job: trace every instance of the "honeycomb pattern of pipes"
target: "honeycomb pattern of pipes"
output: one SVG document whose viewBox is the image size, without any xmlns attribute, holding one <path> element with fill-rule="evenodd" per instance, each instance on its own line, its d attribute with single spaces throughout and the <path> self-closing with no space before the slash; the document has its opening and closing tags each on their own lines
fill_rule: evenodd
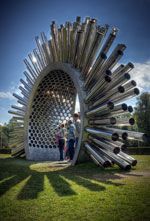
<svg viewBox="0 0 150 221">
<path fill-rule="evenodd" d="M 28 139 L 28 145 L 33 148 L 57 148 L 56 139 L 56 133 L 58 126 L 66 120 L 69 120 L 72 116 L 73 111 L 74 113 L 74 99 L 76 95 L 76 90 L 71 79 L 67 74 L 60 70 L 56 71 L 50 72 L 48 75 L 47 74 L 39 85 L 33 100 L 32 107 L 32 111 L 30 115 Z"/>
</svg>

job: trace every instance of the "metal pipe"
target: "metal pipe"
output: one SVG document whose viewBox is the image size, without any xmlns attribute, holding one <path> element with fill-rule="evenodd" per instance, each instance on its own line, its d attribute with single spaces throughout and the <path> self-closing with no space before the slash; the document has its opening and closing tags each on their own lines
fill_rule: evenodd
<svg viewBox="0 0 150 221">
<path fill-rule="evenodd" d="M 96 19 L 91 19 L 88 24 L 87 27 L 87 29 L 83 49 L 81 57 L 80 67 L 82 67 L 82 73 L 83 75 L 83 70 L 86 65 L 86 64 L 88 60 L 88 56 L 90 55 L 90 51 L 93 49 L 91 49 L 95 39 L 97 27 L 96 29 L 96 21 L 97 23 Z"/>
<path fill-rule="evenodd" d="M 30 64 L 27 59 L 24 59 L 24 62 L 26 66 L 34 80 L 36 80 L 37 76 L 36 73 Z"/>
<path fill-rule="evenodd" d="M 35 72 L 36 70 L 36 75 L 38 76 L 40 72 L 40 70 L 37 64 L 37 61 L 34 55 L 35 54 L 29 53 L 28 56 L 30 60 L 31 64 L 32 62 L 32 67 L 33 65 Z"/>
<path fill-rule="evenodd" d="M 15 105 L 11 105 L 11 108 L 24 112 L 25 112 L 25 109 L 22 107 L 17 106 Z"/>
<path fill-rule="evenodd" d="M 11 110 L 9 110 L 8 113 L 19 116 L 24 117 L 25 114 L 21 112 L 17 111 L 18 112 Z"/>
<path fill-rule="evenodd" d="M 41 55 L 41 62 L 43 66 L 44 69 L 47 65 L 44 52 L 43 49 L 40 38 L 37 36 L 36 35 L 35 39 L 37 47 L 39 51 L 40 57 Z"/>
<path fill-rule="evenodd" d="M 56 25 L 55 21 L 52 21 L 52 23 L 50 27 L 51 27 L 51 33 L 53 41 L 53 47 L 56 49 L 54 49 L 56 52 L 56 59 L 58 62 L 59 58 L 59 52 L 58 37 L 58 29 Z"/>
<path fill-rule="evenodd" d="M 115 117 L 116 116 L 122 115 L 123 114 L 128 113 L 128 106 L 124 103 L 122 104 L 121 104 L 114 106 L 114 108 L 112 110 L 103 112 L 103 113 L 97 115 L 100 116 L 106 116 L 104 117 L 108 116 L 110 117 L 111 116 Z"/>
<path fill-rule="evenodd" d="M 130 76 L 128 73 L 124 73 L 126 74 L 121 75 L 114 79 L 112 75 L 112 79 L 113 79 L 110 83 L 109 85 L 108 83 L 108 85 L 105 89 L 104 91 L 111 90 L 113 88 L 118 87 L 116 86 L 121 85 L 125 83 L 129 80 L 130 80 L 131 77 Z"/>
<path fill-rule="evenodd" d="M 44 68 L 42 63 L 41 60 L 40 56 L 37 50 L 38 49 L 34 49 L 33 51 L 34 57 L 35 55 L 37 65 L 40 72 L 44 69 L 42 68 Z"/>
<path fill-rule="evenodd" d="M 27 90 L 21 86 L 19 86 L 19 88 L 21 91 L 21 92 L 24 96 L 25 97 L 28 99 L 29 98 L 29 94 Z"/>
<path fill-rule="evenodd" d="M 113 111 L 114 105 L 112 102 L 108 102 L 108 103 L 94 109 L 87 112 L 86 111 L 86 116 L 90 116 L 96 114 L 105 113 L 106 112 L 110 112 L 112 109 Z"/>
<path fill-rule="evenodd" d="M 110 139 L 114 140 L 115 141 L 119 139 L 119 137 L 117 133 L 108 132 L 101 129 L 100 131 L 100 129 L 90 128 L 85 128 L 86 131 L 91 134 L 94 134 L 103 138 Z"/>
<path fill-rule="evenodd" d="M 13 96 L 19 100 L 25 103 L 26 105 L 27 103 L 27 99 L 22 97 L 15 93 L 13 93 Z"/>
<path fill-rule="evenodd" d="M 126 170 L 130 170 L 131 169 L 131 165 L 115 154 L 107 150 L 101 149 L 98 150 L 107 157 L 114 162 L 120 167 Z"/>
<path fill-rule="evenodd" d="M 77 21 L 73 23 L 73 28 L 70 34 L 70 46 L 71 44 L 70 51 L 70 60 L 73 65 L 74 54 L 75 46 L 75 41 L 77 33 L 78 30 L 79 32 L 80 24 L 80 23 L 78 19 L 75 20 Z M 83 23 L 82 26 L 83 28 Z M 85 25 L 86 27 L 86 24 Z"/>
<path fill-rule="evenodd" d="M 120 152 L 118 155 L 120 157 L 124 160 L 126 161 L 133 166 L 136 166 L 137 162 L 137 160 L 125 153 L 121 151 Z"/>
<path fill-rule="evenodd" d="M 98 30 L 96 32 L 94 40 L 89 53 L 87 59 L 87 60 L 84 66 L 82 71 L 84 75 L 85 74 L 88 73 L 90 68 L 92 65 L 96 57 L 98 51 L 101 45 L 104 35 L 105 31 L 104 27 L 103 27 Z"/>
<path fill-rule="evenodd" d="M 120 94 L 113 98 L 112 101 L 115 103 L 119 103 L 123 100 L 129 99 L 134 97 L 138 95 L 139 95 L 140 92 L 138 88 L 134 88 L 128 91 L 123 94 Z"/>
<path fill-rule="evenodd" d="M 120 68 L 118 66 L 118 71 L 117 69 L 112 73 L 112 77 L 115 78 L 121 77 L 119 76 L 125 73 L 130 72 L 134 67 L 134 66 L 130 61 L 128 64 L 124 66 L 122 64 Z"/>
<path fill-rule="evenodd" d="M 117 128 L 112 128 L 101 126 L 101 130 L 102 128 L 105 132 L 106 131 L 113 133 L 117 133 L 119 136 L 120 137 L 124 140 L 127 140 L 128 136 L 128 131 L 119 129 Z"/>
<path fill-rule="evenodd" d="M 91 101 L 89 100 L 93 98 L 92 97 L 97 93 L 101 93 L 99 92 L 103 91 L 104 88 L 108 86 L 107 85 L 111 82 L 111 77 L 107 75 L 105 75 L 103 79 L 104 80 L 100 79 L 94 86 L 94 88 L 93 86 L 90 92 L 89 92 L 85 99 L 85 102 Z"/>
<path fill-rule="evenodd" d="M 98 154 L 97 153 L 91 146 L 90 144 L 86 142 L 85 144 L 84 144 L 86 148 L 96 159 L 103 167 L 107 167 L 109 162 L 105 161 L 105 159 L 103 159 L 103 157 Z"/>
<path fill-rule="evenodd" d="M 126 150 L 127 147 L 123 142 L 119 141 L 114 141 L 106 140 L 105 138 L 104 142 L 108 144 L 113 146 L 118 147 L 122 150 Z"/>
<path fill-rule="evenodd" d="M 31 87 L 28 83 L 27 85 L 27 81 L 26 83 L 23 79 L 20 79 L 20 81 L 29 92 L 31 91 Z"/>
<path fill-rule="evenodd" d="M 117 147 L 107 144 L 106 143 L 91 136 L 89 136 L 89 139 L 93 142 L 97 144 L 99 148 L 105 148 L 103 149 L 108 150 L 116 154 L 118 154 L 120 152 L 120 148 L 118 147 Z"/>
<path fill-rule="evenodd" d="M 102 74 L 102 73 L 106 71 L 107 69 L 111 70 L 113 68 L 123 55 L 123 52 L 126 48 L 127 47 L 123 44 L 118 44 L 111 54 L 106 61 L 99 72 L 101 76 Z"/>
<path fill-rule="evenodd" d="M 95 77 L 96 79 L 96 75 L 98 71 L 99 71 L 101 67 L 104 63 L 107 58 L 107 57 L 104 53 L 100 53 L 92 67 L 90 69 L 86 79 L 85 80 L 84 86 L 86 90 L 87 90 L 89 86 L 93 80 Z"/>
<path fill-rule="evenodd" d="M 116 124 L 117 121 L 116 118 L 112 117 L 110 118 L 96 119 L 90 119 L 88 122 L 89 124 L 94 126 L 95 124 L 95 126 L 98 125 L 112 125 Z"/>
<path fill-rule="evenodd" d="M 135 88 L 137 84 L 136 83 L 134 80 L 132 80 L 127 83 L 123 85 L 125 89 L 125 91 L 129 91 L 129 90 L 134 88 L 134 86 Z"/>
<path fill-rule="evenodd" d="M 121 96 L 124 92 L 124 87 L 122 86 L 118 86 L 120 87 L 114 88 L 106 93 L 105 94 L 101 93 L 99 98 L 92 104 L 93 107 L 97 107 L 95 106 L 100 105 L 106 102 L 112 101 L 112 103 L 115 99 L 117 97 Z"/>
<path fill-rule="evenodd" d="M 31 78 L 29 74 L 27 73 L 29 72 L 24 71 L 23 74 L 25 75 L 26 79 L 31 86 L 33 86 L 35 81 L 33 78 Z"/>
<path fill-rule="evenodd" d="M 46 52 L 45 53 L 47 60 L 48 63 L 51 63 L 53 60 L 51 52 L 49 45 L 49 42 L 44 32 L 41 33 L 41 37 L 43 44 L 44 48 L 42 49 Z"/>
<path fill-rule="evenodd" d="M 70 40 L 70 36 L 72 28 L 72 24 L 69 22 L 66 23 L 67 35 L 67 53 L 68 51 L 67 57 L 67 61 L 70 62 L 70 46 L 71 48 Z"/>
</svg>

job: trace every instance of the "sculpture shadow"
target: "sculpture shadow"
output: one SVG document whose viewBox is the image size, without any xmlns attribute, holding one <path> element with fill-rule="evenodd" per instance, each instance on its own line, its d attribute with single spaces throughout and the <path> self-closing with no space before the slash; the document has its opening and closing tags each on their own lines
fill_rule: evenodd
<svg viewBox="0 0 150 221">
<path fill-rule="evenodd" d="M 72 189 L 70 181 L 80 186 L 85 188 L 90 191 L 106 191 L 106 185 L 121 186 L 119 185 L 125 185 L 117 180 L 122 179 L 117 173 L 125 173 L 121 169 L 117 168 L 110 168 L 105 170 L 96 166 L 95 164 L 91 163 L 81 164 L 74 167 L 70 166 L 65 168 L 61 168 L 61 170 L 53 171 L 40 171 L 32 170 L 30 166 L 34 163 L 21 159 L 15 159 L 9 158 L 11 159 L 0 159 L 0 197 L 12 188 L 16 186 L 23 182 L 23 184 L 20 189 L 21 189 L 17 196 L 17 199 L 22 200 L 34 199 L 38 198 L 38 194 L 44 190 L 44 176 L 46 176 L 51 186 L 56 194 L 61 197 L 69 196 L 78 194 L 78 192 Z"/>
</svg>

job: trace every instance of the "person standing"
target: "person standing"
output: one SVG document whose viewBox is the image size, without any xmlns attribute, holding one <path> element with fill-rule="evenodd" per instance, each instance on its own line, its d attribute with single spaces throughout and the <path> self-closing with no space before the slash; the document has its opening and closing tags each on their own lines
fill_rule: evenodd
<svg viewBox="0 0 150 221">
<path fill-rule="evenodd" d="M 59 128 L 58 133 L 56 135 L 58 141 L 58 145 L 60 156 L 60 161 L 63 161 L 64 160 L 63 155 L 64 148 L 65 144 L 66 136 L 66 127 L 65 129 L 64 124 L 61 124 Z"/>
<path fill-rule="evenodd" d="M 75 149 L 77 146 L 80 134 L 81 129 L 81 125 L 80 116 L 78 113 L 74 113 L 73 118 L 74 118 L 75 128 L 76 128 L 75 133 Z"/>
<path fill-rule="evenodd" d="M 75 126 L 73 122 L 74 121 L 69 120 L 68 123 L 68 149 L 70 160 L 73 160 L 74 155 L 74 151 L 75 137 L 75 129 L 76 131 Z"/>
</svg>

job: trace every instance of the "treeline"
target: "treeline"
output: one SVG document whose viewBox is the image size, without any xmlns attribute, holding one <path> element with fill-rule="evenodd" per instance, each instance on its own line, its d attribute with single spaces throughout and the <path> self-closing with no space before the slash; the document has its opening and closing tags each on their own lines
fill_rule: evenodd
<svg viewBox="0 0 150 221">
<path fill-rule="evenodd" d="M 137 99 L 137 102 L 135 107 L 134 109 L 134 113 L 132 114 L 133 118 L 134 116 L 135 122 L 134 126 L 128 127 L 122 127 L 123 129 L 127 129 L 146 133 L 149 137 L 150 135 L 150 93 L 144 92 L 146 93 L 142 93 Z M 0 148 L 8 148 L 12 147 L 13 143 L 11 142 L 14 130 L 15 120 L 12 118 L 9 122 L 8 124 L 0 125 Z M 135 146 L 139 145 L 141 146 L 150 145 L 147 141 L 147 143 L 144 143 L 136 141 L 132 140 L 134 141 L 127 141 L 127 144 L 131 146 L 133 145 Z"/>
</svg>

